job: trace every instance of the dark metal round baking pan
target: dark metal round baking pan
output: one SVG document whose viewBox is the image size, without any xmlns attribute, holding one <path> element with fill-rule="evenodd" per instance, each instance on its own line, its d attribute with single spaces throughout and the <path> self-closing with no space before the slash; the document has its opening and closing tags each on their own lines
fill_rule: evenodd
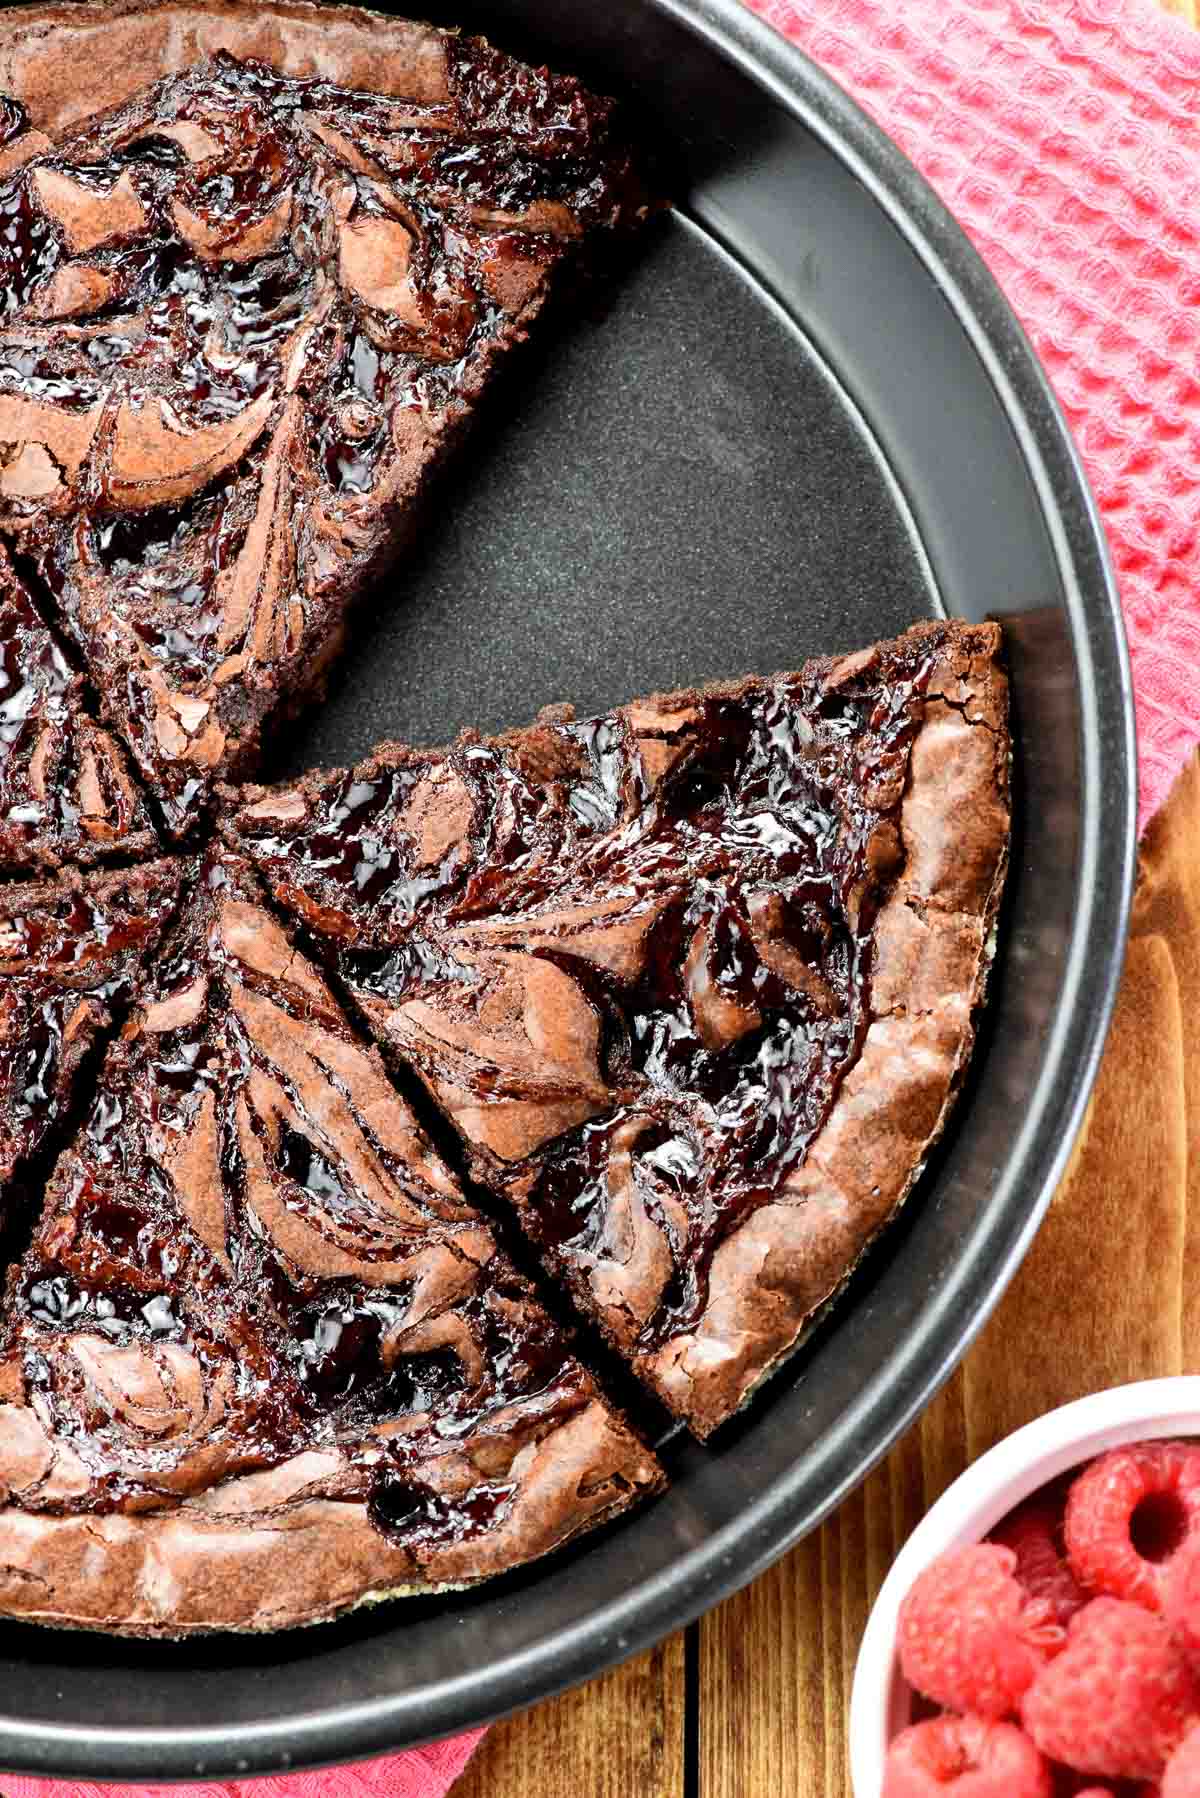
<svg viewBox="0 0 1200 1798">
<path fill-rule="evenodd" d="M 1014 688 L 1019 830 L 988 1026 L 954 1127 L 915 1197 L 814 1341 L 708 1449 L 669 1442 L 670 1494 L 596 1539 L 479 1593 L 389 1607 L 293 1636 L 150 1648 L 11 1625 L 0 1633 L 0 1767 L 91 1778 L 164 1779 L 263 1771 L 364 1756 L 491 1718 L 596 1672 L 677 1627 L 750 1578 L 822 1519 L 916 1416 L 968 1346 L 1020 1260 L 1066 1159 L 1096 1067 L 1122 958 L 1134 854 L 1135 756 L 1129 677 L 1116 595 L 1096 514 L 1056 405 L 1017 324 L 967 241 L 903 157 L 821 73 L 730 0 L 470 0 L 451 17 L 625 97 L 678 202 L 592 312 L 528 355 L 432 517 L 418 558 L 366 621 L 329 705 L 288 748 L 294 764 L 349 758 L 386 733 L 439 741 L 466 723 L 515 724 L 553 698 L 591 709 L 654 688 L 792 665 L 808 653 L 853 646 L 939 611 L 1006 622 Z"/>
</svg>

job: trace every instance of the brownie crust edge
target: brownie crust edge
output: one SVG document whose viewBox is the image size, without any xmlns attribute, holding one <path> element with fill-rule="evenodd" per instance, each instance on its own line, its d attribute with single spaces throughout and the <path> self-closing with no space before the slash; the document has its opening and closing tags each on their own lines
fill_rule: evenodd
<svg viewBox="0 0 1200 1798">
<path fill-rule="evenodd" d="M 874 1239 L 907 1200 L 948 1120 L 971 1056 L 994 949 L 994 933 L 1007 871 L 1011 816 L 1007 678 L 1000 664 L 1001 628 L 991 624 L 954 627 L 950 653 L 938 669 L 914 746 L 900 819 L 905 863 L 877 918 L 871 1021 L 859 1060 L 849 1072 L 825 1126 L 774 1202 L 755 1211 L 717 1250 L 711 1272 L 709 1306 L 697 1325 L 636 1362 L 638 1371 L 704 1438 L 735 1413 L 805 1340 L 841 1292 Z"/>
<path fill-rule="evenodd" d="M 7 1505 L 0 1512 L 0 1614 L 23 1621 L 136 1637 L 173 1639 L 219 1631 L 268 1632 L 326 1621 L 365 1604 L 466 1588 L 549 1553 L 660 1487 L 663 1479 L 652 1457 L 604 1404 L 596 1398 L 539 1442 L 509 1513 L 484 1543 L 448 1544 L 415 1573 L 411 1556 L 382 1537 L 364 1503 L 303 1494 L 314 1478 L 337 1479 L 338 1451 L 304 1451 L 266 1472 L 239 1476 L 168 1512 L 131 1515 L 113 1513 L 52 1516 Z M 7 1489 L 42 1465 L 55 1446 L 29 1408 L 0 1405 L 0 1461 Z"/>
</svg>

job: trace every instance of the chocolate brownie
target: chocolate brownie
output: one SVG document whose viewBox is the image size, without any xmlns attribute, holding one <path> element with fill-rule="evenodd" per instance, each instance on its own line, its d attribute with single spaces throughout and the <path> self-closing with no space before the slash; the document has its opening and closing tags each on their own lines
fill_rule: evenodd
<svg viewBox="0 0 1200 1798">
<path fill-rule="evenodd" d="M 87 6 L 20 6 L 0 14 L 0 137 L 0 528 L 29 557 L 175 834 L 186 833 L 217 777 L 253 772 L 266 725 L 319 691 L 342 639 L 349 604 L 392 562 L 417 526 L 417 504 L 504 357 L 543 307 L 555 273 L 589 241 L 644 210 L 607 103 L 572 80 L 525 66 L 478 39 L 338 7 L 91 1 Z"/>
<path fill-rule="evenodd" d="M 0 875 L 91 863 L 113 855 L 142 857 L 158 846 L 154 831 L 121 747 L 84 709 L 81 678 L 74 673 L 4 553 L 0 549 Z"/>
<path fill-rule="evenodd" d="M 247 792 L 225 831 L 263 870 L 275 895 L 327 946 L 333 967 L 383 1045 L 417 1072 L 467 1144 L 472 1174 L 509 1200 L 546 1261 L 655 1391 L 701 1436 L 716 1428 L 798 1341 L 909 1190 L 942 1126 L 970 1051 L 1006 863 L 1009 825 L 1007 695 L 997 626 L 936 623 L 855 654 L 811 662 L 796 674 L 656 697 L 582 723 L 552 712 L 527 731 L 430 753 L 387 746 L 355 770 Z"/>
<path fill-rule="evenodd" d="M 220 855 L 203 867 L 149 985 L 105 1063 L 90 1118 L 59 1161 L 32 1246 L 12 1283 L 0 1365 L 0 1611 L 41 1621 L 170 1636 L 220 1628 L 260 1630 L 319 1620 L 367 1600 L 468 1584 L 547 1552 L 653 1491 L 662 1479 L 654 1460 L 609 1405 L 428 1143 L 387 1077 L 379 1052 L 358 1040 L 326 984 L 268 912 L 248 863 Z"/>
<path fill-rule="evenodd" d="M 159 861 L 128 872 L 63 876 L 55 880 L 0 886 L 0 1193 L 5 1195 L 13 1175 L 39 1150 L 67 1112 L 81 1066 L 116 1006 L 128 1001 L 137 976 L 160 943 L 176 901 L 180 874 L 174 865 Z"/>
</svg>

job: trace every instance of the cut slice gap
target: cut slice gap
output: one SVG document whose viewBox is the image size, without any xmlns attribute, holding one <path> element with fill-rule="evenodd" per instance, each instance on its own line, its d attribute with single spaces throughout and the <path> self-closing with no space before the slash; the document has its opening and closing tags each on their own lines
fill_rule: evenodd
<svg viewBox="0 0 1200 1798">
<path fill-rule="evenodd" d="M 70 132 L 46 116 L 53 144 L 32 141 L 46 105 L 36 48 L 0 44 L 17 99 L 30 98 L 31 154 L 11 175 L 37 228 L 0 251 L 16 306 L 0 327 L 0 436 L 11 448 L 0 470 L 0 528 L 30 556 L 85 659 L 109 720 L 122 732 L 174 835 L 186 838 L 217 780 L 254 771 L 269 724 L 321 692 L 353 602 L 388 567 L 417 527 L 418 503 L 491 383 L 493 371 L 541 312 L 555 279 L 588 245 L 645 212 L 606 101 L 458 34 L 348 15 L 323 50 L 320 82 L 236 60 L 236 51 L 260 46 L 267 6 L 225 21 L 218 53 L 177 70 L 178 31 L 142 37 L 139 91 L 130 93 L 131 71 L 106 54 L 93 117 Z M 341 70 L 356 81 L 377 73 L 380 93 L 336 85 Z"/>
<path fill-rule="evenodd" d="M 146 802 L 120 743 L 89 712 L 84 680 L 72 668 L 26 581 L 0 547 L 0 880 L 63 867 L 140 862 L 160 846 Z"/>
<path fill-rule="evenodd" d="M 74 1138 L 91 1108 L 96 1083 L 109 1047 L 123 1024 L 126 1007 L 114 999 L 109 1003 L 107 1020 L 97 1025 L 91 1040 L 78 1056 L 55 1119 L 28 1155 L 15 1157 L 12 1175 L 0 1185 L 0 1334 L 22 1263 L 42 1214 L 45 1192 L 62 1149 Z"/>
<path fill-rule="evenodd" d="M 390 1596 L 458 1587 L 522 1564 L 621 1512 L 662 1483 L 657 1464 L 606 1400 L 430 1146 L 386 1075 L 380 1054 L 360 1041 L 324 980 L 270 914 L 249 863 L 226 854 L 207 861 L 119 1039 L 109 1051 L 88 1120 L 59 1160 L 36 1235 L 13 1285 L 0 1359 L 0 1456 L 8 1497 L 0 1516 L 0 1611 L 34 1620 L 148 1635 L 284 1628 Z"/>
<path fill-rule="evenodd" d="M 652 1391 L 634 1377 L 627 1362 L 598 1325 L 590 1310 L 579 1305 L 567 1283 L 547 1276 L 545 1265 L 528 1236 L 521 1229 L 513 1208 L 495 1191 L 472 1176 L 470 1155 L 461 1137 L 410 1064 L 399 1057 L 385 1039 L 378 1043 L 391 1082 L 435 1151 L 459 1183 L 468 1202 L 479 1210 L 494 1234 L 502 1253 L 534 1291 L 541 1306 L 577 1346 L 577 1355 L 620 1414 L 630 1420 L 640 1438 L 661 1455 L 682 1426 Z M 297 948 L 321 969 L 350 1019 L 367 1041 L 372 1035 L 370 1021 L 357 1002 L 353 991 L 339 979 L 336 955 L 267 893 L 266 903 L 293 931 Z"/>
<path fill-rule="evenodd" d="M 15 574 L 22 589 L 48 633 L 57 656 L 72 675 L 78 705 L 95 730 L 111 747 L 112 755 L 136 795 L 137 806 L 149 822 L 155 848 L 165 845 L 170 853 L 172 833 L 167 824 L 161 801 L 130 753 L 118 726 L 107 718 L 102 694 L 94 683 L 88 661 L 72 634 L 66 629 L 52 593 L 35 562 L 22 552 L 16 540 L 6 547 L 3 527 L 0 523 L 0 551 Z M 104 855 L 107 867 L 133 866 L 140 857 L 138 851 L 119 845 Z M 180 854 L 193 854 L 203 846 L 211 832 L 204 820 L 200 820 L 188 843 L 179 845 Z"/>
<path fill-rule="evenodd" d="M 0 549 L 53 642 L 55 653 L 73 676 L 76 702 L 96 732 L 103 735 L 137 797 L 137 804 L 148 820 L 155 844 L 170 844 L 172 836 L 160 799 L 129 752 L 119 731 L 119 724 L 108 721 L 102 695 L 94 683 L 86 657 L 70 632 L 62 628 L 62 621 L 52 593 L 36 563 L 15 546 L 6 551 L 2 543 L 3 529 L 0 525 Z M 206 817 L 198 818 L 180 852 L 193 854 L 203 847 L 211 833 Z M 134 852 L 116 846 L 105 858 L 107 865 L 120 866 L 137 858 Z"/>
<path fill-rule="evenodd" d="M 997 626 L 935 623 L 849 656 L 813 661 L 796 674 L 658 696 L 581 724 L 553 707 L 530 729 L 432 752 L 387 745 L 355 769 L 243 793 L 221 827 L 263 870 L 275 895 L 320 941 L 379 1041 L 414 1068 L 465 1142 L 473 1176 L 511 1204 L 550 1268 L 654 1392 L 701 1436 L 727 1419 L 799 1340 L 911 1188 L 948 1112 L 971 1048 L 1006 863 L 1009 825 L 1007 699 Z"/>
<path fill-rule="evenodd" d="M 0 1191 L 5 1226 L 14 1179 L 28 1178 L 71 1111 L 83 1068 L 134 993 L 140 975 L 159 948 L 178 901 L 182 870 L 177 863 L 158 861 L 130 871 L 64 875 L 55 879 L 0 886 Z"/>
</svg>

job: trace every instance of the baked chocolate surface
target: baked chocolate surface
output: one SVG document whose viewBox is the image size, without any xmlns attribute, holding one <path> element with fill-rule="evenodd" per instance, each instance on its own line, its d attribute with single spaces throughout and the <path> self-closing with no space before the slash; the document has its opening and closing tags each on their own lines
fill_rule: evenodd
<svg viewBox="0 0 1200 1798">
<path fill-rule="evenodd" d="M 430 475 L 462 430 L 502 353 L 525 335 L 559 266 L 589 237 L 640 210 L 627 155 L 611 131 L 611 107 L 569 79 L 526 67 L 479 40 L 339 8 L 339 18 L 301 5 L 20 7 L 0 18 L 0 86 L 12 96 L 0 120 L 0 528 L 30 559 L 175 834 L 189 830 L 217 777 L 252 773 L 268 722 L 318 692 L 343 634 L 347 607 L 399 554 Z"/>
<path fill-rule="evenodd" d="M 811 662 L 797 674 L 657 697 L 582 723 L 551 711 L 528 731 L 425 753 L 388 745 L 356 769 L 246 794 L 224 829 L 262 868 L 276 897 L 328 946 L 335 969 L 383 1045 L 416 1071 L 464 1139 L 474 1175 L 510 1200 L 547 1263 L 656 1392 L 702 1436 L 722 1422 L 799 1338 L 908 1191 L 943 1121 L 970 1049 L 1008 850 L 1008 701 L 997 626 L 936 623 L 853 655 Z"/>
<path fill-rule="evenodd" d="M 165 860 L 120 873 L 63 876 L 58 879 L 0 885 L 0 1194 L 62 1121 L 72 1099 L 79 1071 L 101 1030 L 111 1022 L 114 1007 L 127 1003 L 147 962 L 159 946 L 177 900 L 180 870 Z"/>
<path fill-rule="evenodd" d="M 93 863 L 114 856 L 143 857 L 158 848 L 156 835 L 122 748 L 110 732 L 92 721 L 83 704 L 81 678 L 74 672 L 4 553 L 0 548 L 0 876 Z"/>
<path fill-rule="evenodd" d="M 354 770 L 247 789 L 270 725 L 319 693 L 353 602 L 404 549 L 428 486 L 503 360 L 584 244 L 644 209 L 607 102 L 465 36 L 303 0 L 89 0 L 0 11 L 0 547 L 0 670 L 0 875 L 73 868 L 37 885 L 0 884 L 0 1184 L 62 1137 L 89 1054 L 128 1007 L 84 1124 L 60 1159 L 0 1321 L 0 1613 L 142 1635 L 288 1627 L 388 1595 L 468 1584 L 545 1553 L 653 1491 L 663 1478 L 431 1146 L 332 989 L 264 899 L 303 923 L 383 1051 L 418 1074 L 463 1141 L 470 1173 L 511 1207 L 549 1270 L 674 1413 L 707 1436 L 797 1344 L 916 1179 L 970 1054 L 1006 862 L 1009 817 L 1006 690 L 995 627 L 943 624 L 787 675 L 653 697 L 583 723 L 552 707 L 530 729 L 426 752 L 387 744 Z M 144 857 L 156 840 L 119 736 L 180 840 L 223 793 L 226 852 L 104 876 L 80 870 L 108 855 Z M 67 634 L 116 734 L 94 722 L 46 619 Z M 187 900 L 160 956 L 182 879 Z"/>
<path fill-rule="evenodd" d="M 267 1629 L 316 1620 L 372 1598 L 472 1582 L 546 1552 L 654 1490 L 662 1478 L 654 1460 L 614 1412 L 436 1156 L 386 1076 L 378 1051 L 359 1042 L 327 986 L 268 912 L 248 863 L 218 855 L 200 871 L 150 983 L 105 1064 L 90 1117 L 58 1164 L 34 1242 L 12 1283 L 0 1364 L 0 1610 L 44 1621 L 168 1636 L 218 1628 Z"/>
</svg>

